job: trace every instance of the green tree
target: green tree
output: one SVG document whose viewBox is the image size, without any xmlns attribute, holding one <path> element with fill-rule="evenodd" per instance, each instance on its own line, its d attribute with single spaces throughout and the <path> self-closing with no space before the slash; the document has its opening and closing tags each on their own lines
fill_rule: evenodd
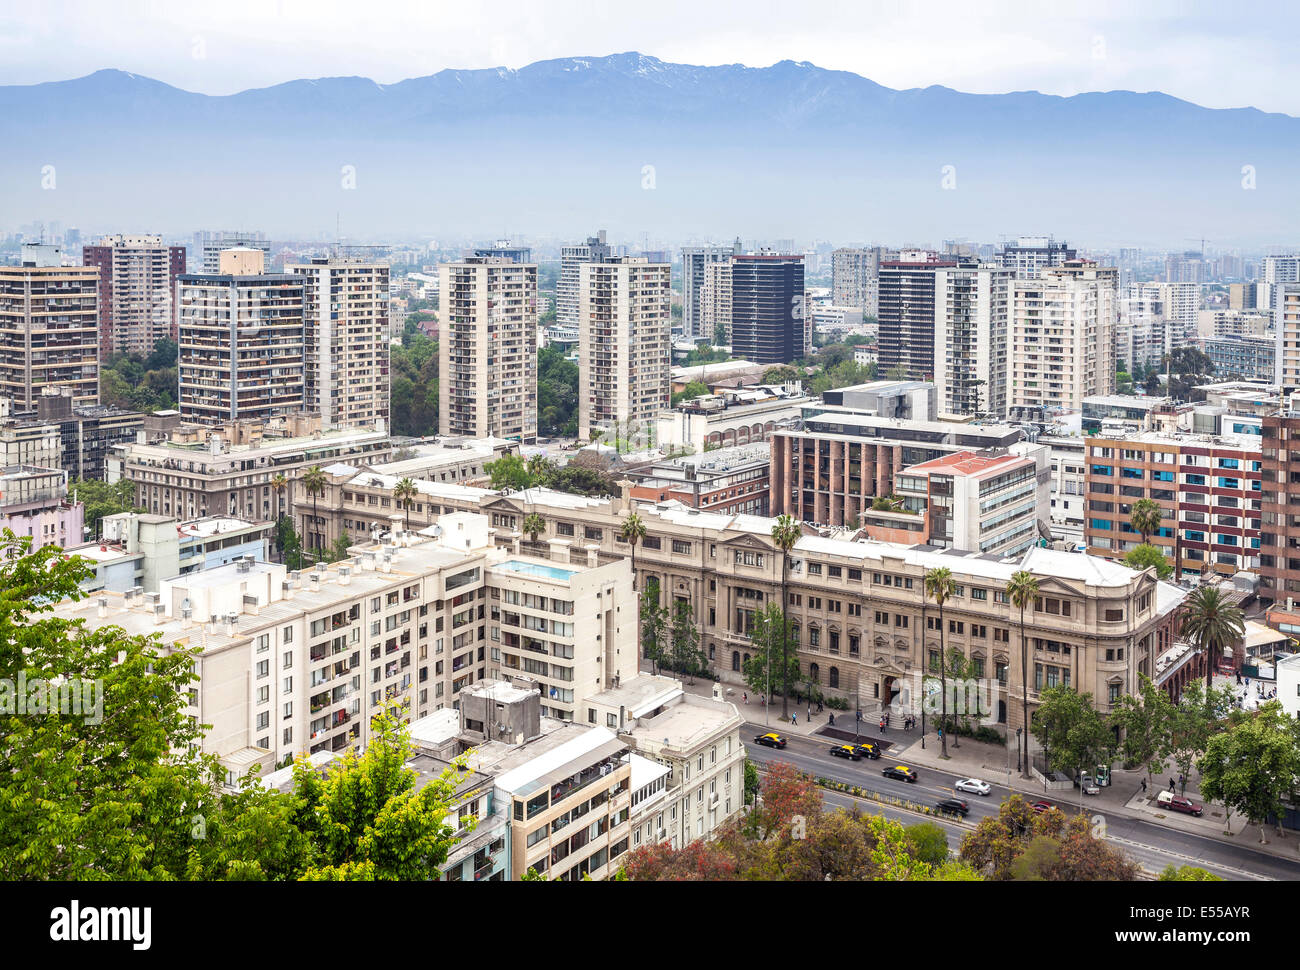
<svg viewBox="0 0 1300 970">
<path fill-rule="evenodd" d="M 1279 702 L 1271 700 L 1257 711 L 1210 738 L 1197 767 L 1201 774 L 1201 793 L 1208 800 L 1224 803 L 1228 820 L 1234 810 L 1259 827 L 1261 844 L 1266 844 L 1265 825 L 1270 815 L 1278 820 L 1277 835 L 1285 837 L 1280 821 L 1285 812 L 1284 802 L 1294 794 L 1297 778 L 1300 774 L 1300 747 L 1297 743 L 1297 724 L 1285 714 Z"/>
<path fill-rule="evenodd" d="M 299 827 L 311 836 L 319 854 L 303 878 L 316 881 L 373 880 L 437 881 L 449 853 L 460 837 L 457 832 L 471 832 L 478 821 L 471 815 L 459 820 L 454 813 L 457 783 L 467 769 L 463 759 L 458 759 L 437 777 L 419 787 L 417 773 L 405 765 L 412 752 L 408 727 L 399 720 L 400 710 L 393 704 L 372 720 L 372 738 L 360 758 L 351 750 L 322 780 L 304 757 L 295 763 L 295 793 L 302 803 L 298 813 Z"/>
<path fill-rule="evenodd" d="M 672 649 L 671 659 L 674 670 L 687 675 L 690 684 L 694 684 L 694 675 L 707 671 L 707 659 L 700 647 L 700 631 L 694 620 L 693 606 L 686 600 L 679 600 L 675 605 L 671 631 Z"/>
<path fill-rule="evenodd" d="M 1142 498 L 1133 504 L 1130 517 L 1130 525 L 1142 536 L 1142 544 L 1149 544 L 1150 536 L 1159 530 L 1164 513 L 1163 509 L 1153 500 L 1149 498 Z"/>
<path fill-rule="evenodd" d="M 1111 723 L 1121 730 L 1120 749 L 1127 764 L 1142 766 L 1146 771 L 1148 780 L 1154 786 L 1154 773 L 1163 773 L 1166 756 L 1162 754 L 1167 748 L 1173 733 L 1175 707 L 1168 695 L 1143 674 L 1139 674 L 1140 684 L 1139 697 L 1124 695 L 1111 716 Z"/>
<path fill-rule="evenodd" d="M 787 584 L 790 553 L 802 535 L 802 527 L 790 514 L 781 514 L 770 531 L 775 547 L 781 551 L 781 599 L 780 618 L 782 625 L 782 635 L 779 643 L 782 653 L 782 661 L 780 669 L 782 680 L 782 717 L 789 717 L 789 691 L 790 667 L 788 651 L 791 640 L 788 625 L 788 589 Z M 794 668 L 794 679 L 798 679 L 798 666 L 796 653 Z"/>
<path fill-rule="evenodd" d="M 75 495 L 77 501 L 84 503 L 85 524 L 89 529 L 89 536 L 99 537 L 103 516 L 132 511 L 143 511 L 134 501 L 135 484 L 127 478 L 112 483 L 91 479 L 75 479 L 69 485 L 69 496 Z"/>
<path fill-rule="evenodd" d="M 348 532 L 345 529 L 331 544 L 327 557 L 327 562 L 337 562 L 349 557 L 349 549 L 352 544 L 352 540 Z"/>
<path fill-rule="evenodd" d="M 532 487 L 548 486 L 555 473 L 556 469 L 555 463 L 541 453 L 530 456 L 527 462 L 527 468 Z"/>
<path fill-rule="evenodd" d="M 770 367 L 764 372 L 762 380 L 764 384 L 783 384 L 800 380 L 802 375 L 796 368 L 790 365 L 781 365 Z"/>
<path fill-rule="evenodd" d="M 1195 643 L 1204 654 L 1206 671 L 1206 686 L 1208 691 L 1212 686 L 1214 669 L 1224 648 L 1244 635 L 1244 615 L 1241 608 L 1228 602 L 1220 589 L 1214 586 L 1200 586 L 1189 595 L 1185 603 L 1181 630 L 1183 637 Z"/>
<path fill-rule="evenodd" d="M 656 675 L 670 652 L 668 626 L 669 622 L 666 609 L 661 605 L 659 584 L 657 580 L 651 579 L 647 584 L 641 596 L 639 608 L 640 636 L 643 656 L 652 661 L 652 673 Z"/>
<path fill-rule="evenodd" d="M 959 858 L 990 880 L 1039 879 L 1050 881 L 1131 881 L 1137 879 L 1138 867 L 1104 840 L 1093 835 L 1089 818 L 1081 814 L 1068 819 L 1056 808 L 1038 814 L 1020 794 L 1013 794 L 1000 805 L 997 816 L 985 816 L 962 841 Z"/>
<path fill-rule="evenodd" d="M 285 516 L 284 497 L 289 485 L 289 479 L 282 473 L 278 473 L 272 477 L 270 484 L 276 500 L 276 514 L 277 522 Z M 281 554 L 281 562 L 283 562 L 283 547 L 277 542 L 277 546 Z"/>
<path fill-rule="evenodd" d="M 522 527 L 524 532 L 529 535 L 532 542 L 536 543 L 539 535 L 547 530 L 545 519 L 538 512 L 531 512 L 524 518 Z"/>
<path fill-rule="evenodd" d="M 1172 759 L 1183 775 L 1190 775 L 1194 760 L 1206 750 L 1210 739 L 1225 728 L 1225 719 L 1231 710 L 1235 710 L 1235 696 L 1230 686 L 1206 690 L 1203 684 L 1196 680 L 1185 687 L 1178 703 L 1174 705 L 1169 732 L 1157 755 L 1162 760 Z"/>
<path fill-rule="evenodd" d="M 769 697 L 779 687 L 798 681 L 800 674 L 796 643 L 791 635 L 789 623 L 776 603 L 768 603 L 764 608 L 756 612 L 750 633 L 751 657 L 741 667 L 748 687 L 757 695 Z"/>
<path fill-rule="evenodd" d="M 752 804 L 760 788 L 760 779 L 757 767 L 747 756 L 744 761 L 744 803 L 748 805 Z"/>
<path fill-rule="evenodd" d="M 1041 695 L 1041 704 L 1036 712 L 1032 728 L 1033 735 L 1045 749 L 1049 767 L 1054 771 L 1074 771 L 1110 763 L 1114 756 L 1115 738 L 1105 718 L 1095 710 L 1091 693 L 1079 693 L 1071 687 L 1060 685 L 1046 688 Z"/>
<path fill-rule="evenodd" d="M 1173 574 L 1173 567 L 1163 553 L 1156 547 L 1148 543 L 1143 543 L 1130 550 L 1123 558 L 1124 564 L 1130 568 L 1139 571 L 1143 571 L 1154 566 L 1157 572 L 1157 579 L 1167 579 Z"/>
<path fill-rule="evenodd" d="M 0 880 L 266 879 L 298 877 L 309 858 L 311 845 L 294 825 L 289 798 L 243 781 L 235 792 L 222 790 L 225 773 L 217 757 L 200 751 L 203 729 L 186 712 L 199 649 L 163 647 L 158 636 L 130 635 L 115 625 L 89 630 L 83 621 L 52 616 L 55 603 L 84 598 L 79 585 L 94 573 L 81 557 L 65 559 L 55 546 L 32 551 L 31 538 L 0 531 L 0 677 L 10 684 L 27 682 L 26 709 L 0 705 Z M 62 707 L 47 690 L 57 683 L 77 690 L 85 707 Z"/>
<path fill-rule="evenodd" d="M 633 582 L 633 587 L 635 590 L 636 576 L 636 547 L 646 535 L 647 529 L 644 521 L 633 508 L 627 515 L 621 524 L 618 535 L 621 539 L 629 544 Z"/>
<path fill-rule="evenodd" d="M 1013 573 L 1006 585 L 1005 592 L 1013 607 L 1020 611 L 1020 623 L 1022 718 L 1021 736 L 1023 740 L 1023 777 L 1029 778 L 1031 774 L 1028 743 L 1029 739 L 1029 721 L 1028 704 L 1029 674 L 1025 612 L 1030 604 L 1036 604 L 1039 596 L 1039 588 L 1037 580 L 1030 571 L 1020 569 Z"/>
<path fill-rule="evenodd" d="M 946 833 L 940 826 L 932 822 L 921 822 L 906 827 L 905 831 L 912 845 L 915 858 L 934 866 L 942 865 L 948 861 L 949 855 Z"/>
<path fill-rule="evenodd" d="M 281 562 L 290 570 L 300 570 L 304 568 L 305 563 L 300 539 L 289 516 L 285 515 L 276 522 L 276 544 L 280 551 Z"/>
<path fill-rule="evenodd" d="M 672 394 L 670 401 L 672 408 L 685 401 L 710 394 L 709 386 L 699 381 L 690 381 L 684 386 L 683 390 Z"/>
<path fill-rule="evenodd" d="M 1221 877 L 1217 876 L 1202 868 L 1186 865 L 1179 867 L 1170 864 L 1159 874 L 1159 881 L 1223 881 Z"/>
<path fill-rule="evenodd" d="M 328 485 L 328 477 L 319 465 L 314 465 L 306 470 L 301 479 L 304 491 L 312 498 L 313 522 L 313 528 L 317 527 L 320 522 L 318 510 L 318 500 L 324 493 Z M 318 542 L 307 544 L 315 550 L 315 558 L 318 563 L 323 550 L 323 533 L 318 533 L 303 531 L 309 538 L 314 535 L 318 537 Z"/>
<path fill-rule="evenodd" d="M 505 454 L 495 461 L 486 463 L 484 467 L 490 476 L 492 489 L 502 489 L 507 488 L 518 491 L 530 488 L 533 482 L 526 463 L 519 454 Z"/>
<path fill-rule="evenodd" d="M 944 646 L 944 604 L 952 594 L 954 585 L 950 569 L 946 567 L 937 567 L 927 571 L 924 580 L 925 595 L 935 601 L 939 611 L 939 666 L 941 688 L 942 724 L 948 724 L 946 662 Z M 945 759 L 949 757 L 947 750 L 948 732 L 944 731 L 941 740 L 941 757 Z"/>
<path fill-rule="evenodd" d="M 886 375 L 889 380 L 907 380 L 909 376 L 907 368 L 903 364 L 898 364 L 888 370 Z"/>
<path fill-rule="evenodd" d="M 395 484 L 393 491 L 394 500 L 405 511 L 405 527 L 406 531 L 410 530 L 409 514 L 411 501 L 418 496 L 418 489 L 414 480 L 409 477 L 404 477 Z"/>
</svg>

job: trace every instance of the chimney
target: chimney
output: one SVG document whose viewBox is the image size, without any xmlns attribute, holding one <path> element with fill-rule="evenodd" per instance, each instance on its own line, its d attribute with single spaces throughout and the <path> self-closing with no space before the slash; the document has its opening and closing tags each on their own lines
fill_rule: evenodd
<svg viewBox="0 0 1300 970">
<path fill-rule="evenodd" d="M 289 579 L 291 582 L 294 589 L 302 589 L 301 571 L 297 570 L 289 572 Z"/>
<path fill-rule="evenodd" d="M 239 614 L 233 612 L 226 615 L 225 620 L 225 632 L 228 637 L 234 637 L 238 630 L 239 618 Z"/>
<path fill-rule="evenodd" d="M 97 605 L 97 617 L 102 619 L 108 616 L 108 599 L 105 595 L 98 598 Z"/>
<path fill-rule="evenodd" d="M 361 563 L 362 569 L 366 571 L 374 571 L 376 564 L 376 559 L 374 551 L 367 551 L 363 553 Z"/>
<path fill-rule="evenodd" d="M 257 595 L 245 594 L 242 598 L 243 612 L 255 616 L 260 613 L 260 605 Z"/>
<path fill-rule="evenodd" d="M 153 605 L 153 609 L 154 621 L 156 625 L 163 625 L 167 620 L 165 605 L 159 602 Z"/>
<path fill-rule="evenodd" d="M 181 611 L 182 629 L 189 629 L 193 623 L 193 613 L 192 609 L 188 607 L 184 607 Z"/>
<path fill-rule="evenodd" d="M 351 567 L 346 565 L 338 567 L 338 581 L 340 586 L 346 586 L 350 584 Z"/>
<path fill-rule="evenodd" d="M 309 576 L 309 588 L 311 592 L 319 592 L 320 588 L 320 575 L 314 571 Z"/>
<path fill-rule="evenodd" d="M 282 598 L 285 600 L 293 600 L 293 584 L 290 580 L 286 579 L 282 581 Z"/>
<path fill-rule="evenodd" d="M 382 553 L 379 560 L 379 571 L 383 573 L 390 573 L 392 568 L 391 559 L 392 555 L 391 550 L 385 548 Z"/>
</svg>

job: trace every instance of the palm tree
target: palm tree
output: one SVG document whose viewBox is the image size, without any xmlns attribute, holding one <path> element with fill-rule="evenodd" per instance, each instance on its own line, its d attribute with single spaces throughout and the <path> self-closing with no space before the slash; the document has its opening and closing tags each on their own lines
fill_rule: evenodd
<svg viewBox="0 0 1300 970">
<path fill-rule="evenodd" d="M 946 567 L 937 567 L 926 571 L 924 583 L 926 595 L 935 601 L 939 611 L 938 625 L 939 629 L 939 661 L 941 682 L 942 724 L 945 730 L 941 740 L 941 757 L 948 758 L 947 748 L 946 663 L 944 643 L 944 619 L 943 610 L 945 601 L 952 595 L 954 585 L 950 569 Z"/>
<path fill-rule="evenodd" d="M 640 540 L 645 537 L 647 530 L 644 522 L 636 511 L 632 509 L 620 527 L 619 536 L 630 544 L 631 554 L 631 562 L 633 578 L 633 587 L 635 590 L 636 568 L 635 563 L 636 547 Z"/>
<path fill-rule="evenodd" d="M 543 454 L 536 454 L 527 459 L 527 470 L 534 486 L 546 486 L 555 470 L 550 460 Z"/>
<path fill-rule="evenodd" d="M 271 480 L 270 484 L 276 497 L 277 514 L 276 515 L 277 523 L 284 516 L 283 502 L 283 497 L 288 485 L 288 480 L 283 473 L 277 473 Z M 284 551 L 280 548 L 280 558 L 283 563 Z"/>
<path fill-rule="evenodd" d="M 396 483 L 393 492 L 394 499 L 405 509 L 405 527 L 409 532 L 409 521 L 410 501 L 418 495 L 418 490 L 414 481 L 408 477 L 404 477 Z"/>
<path fill-rule="evenodd" d="M 1024 741 L 1023 777 L 1030 777 L 1028 750 L 1029 729 L 1027 695 L 1029 681 L 1027 643 L 1025 628 L 1025 612 L 1029 604 L 1036 602 L 1039 595 L 1038 580 L 1027 570 L 1022 569 L 1014 572 L 1006 586 L 1005 592 L 1011 603 L 1020 610 L 1020 630 L 1022 670 L 1022 729 Z"/>
<path fill-rule="evenodd" d="M 546 523 L 544 519 L 540 514 L 533 512 L 526 516 L 523 522 L 523 531 L 530 535 L 532 542 L 536 543 L 538 535 L 546 530 Z"/>
<path fill-rule="evenodd" d="M 318 498 L 323 495 L 328 484 L 328 478 L 319 465 L 313 465 L 302 475 L 302 484 L 305 492 L 312 497 L 313 517 L 313 526 L 318 520 Z M 323 535 L 322 542 L 317 548 L 316 563 L 320 562 L 320 554 L 323 549 Z"/>
<path fill-rule="evenodd" d="M 788 698 L 788 662 L 789 628 L 787 582 L 789 555 L 797 542 L 802 536 L 802 527 L 790 514 L 783 514 L 778 517 L 771 531 L 773 542 L 782 552 L 781 587 L 783 628 L 782 633 L 782 685 L 783 693 L 782 716 L 787 718 L 789 713 Z"/>
<path fill-rule="evenodd" d="M 1200 586 L 1188 597 L 1182 624 L 1182 635 L 1196 643 L 1205 652 L 1207 693 L 1211 688 L 1214 666 L 1224 647 L 1244 635 L 1244 616 L 1241 608 L 1226 601 L 1220 589 L 1210 586 Z"/>
<path fill-rule="evenodd" d="M 1143 544 L 1148 543 L 1150 536 L 1160 529 L 1164 511 L 1153 499 L 1143 498 L 1132 505 L 1130 523 L 1133 529 L 1141 534 Z"/>
</svg>

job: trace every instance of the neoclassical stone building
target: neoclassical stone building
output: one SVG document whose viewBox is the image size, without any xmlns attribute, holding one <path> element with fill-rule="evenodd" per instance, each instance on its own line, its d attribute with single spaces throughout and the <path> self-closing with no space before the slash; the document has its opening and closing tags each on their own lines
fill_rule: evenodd
<svg viewBox="0 0 1300 970">
<path fill-rule="evenodd" d="M 918 710 L 919 679 L 924 667 L 938 660 L 938 609 L 923 593 L 926 571 L 946 565 L 958 589 L 945 606 L 943 644 L 962 648 L 991 692 L 992 719 L 1014 731 L 1023 722 L 1020 617 L 1003 592 L 1012 572 L 1024 568 L 1037 577 L 1041 597 L 1025 614 L 1031 712 L 1043 688 L 1063 683 L 1093 694 L 1099 710 L 1106 711 L 1124 695 L 1138 691 L 1138 674 L 1153 675 L 1155 659 L 1172 646 L 1181 591 L 1156 579 L 1153 570 L 1141 573 L 1096 557 L 1037 548 L 1012 558 L 881 542 L 822 538 L 808 527 L 791 554 L 787 587 L 790 617 L 798 632 L 801 676 L 830 694 L 856 700 L 867 713 L 895 701 Z M 711 666 L 726 683 L 742 684 L 741 667 L 753 648 L 748 633 L 755 613 L 781 597 L 781 554 L 770 538 L 774 518 L 701 512 L 673 502 L 647 503 L 632 501 L 627 483 L 620 498 L 592 499 L 538 488 L 510 494 L 446 483 L 418 482 L 419 495 L 405 511 L 392 500 L 393 478 L 362 472 L 335 476 L 318 503 L 328 542 L 344 528 L 356 539 L 369 530 L 403 528 L 408 514 L 412 531 L 435 524 L 441 514 L 469 509 L 489 515 L 498 543 L 521 542 L 526 550 L 560 560 L 596 553 L 600 560 L 627 557 L 632 550 L 617 534 L 633 504 L 648 530 L 635 552 L 638 587 L 656 579 L 665 599 L 691 602 Z M 525 518 L 536 512 L 546 523 L 536 542 L 521 532 Z M 299 515 L 311 507 L 302 496 L 295 496 Z"/>
</svg>

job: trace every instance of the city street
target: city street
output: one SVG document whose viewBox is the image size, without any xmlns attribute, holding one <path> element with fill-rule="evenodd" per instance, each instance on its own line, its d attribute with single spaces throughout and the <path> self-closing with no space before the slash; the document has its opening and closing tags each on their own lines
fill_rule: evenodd
<svg viewBox="0 0 1300 970">
<path fill-rule="evenodd" d="M 954 852 L 959 848 L 962 836 L 987 815 L 996 815 L 1009 790 L 992 773 L 982 778 L 993 786 L 989 796 L 954 792 L 953 783 L 963 776 L 917 765 L 918 781 L 911 783 L 884 777 L 881 771 L 891 763 L 910 763 L 885 754 L 878 760 L 849 761 L 829 755 L 830 740 L 780 732 L 789 739 L 787 748 L 778 750 L 752 744 L 753 737 L 777 728 L 765 727 L 760 723 L 745 723 L 743 736 L 750 759 L 759 764 L 784 760 L 809 774 L 851 784 L 869 791 L 932 807 L 942 798 L 957 795 L 967 802 L 971 810 L 964 824 L 954 819 L 935 819 L 949 835 L 949 846 Z M 1168 865 L 1198 865 L 1225 879 L 1240 880 L 1300 879 L 1300 859 L 1290 860 L 1252 850 L 1247 843 L 1235 845 L 1128 816 L 1091 810 L 1085 797 L 1084 808 L 1092 814 L 1103 814 L 1108 838 L 1146 870 L 1157 873 Z M 924 817 L 898 808 L 825 790 L 822 796 L 829 807 L 840 807 L 857 803 L 862 809 L 910 824 Z M 1067 814 L 1078 812 L 1079 797 L 1078 790 L 1050 793 L 1045 796 Z"/>
</svg>

